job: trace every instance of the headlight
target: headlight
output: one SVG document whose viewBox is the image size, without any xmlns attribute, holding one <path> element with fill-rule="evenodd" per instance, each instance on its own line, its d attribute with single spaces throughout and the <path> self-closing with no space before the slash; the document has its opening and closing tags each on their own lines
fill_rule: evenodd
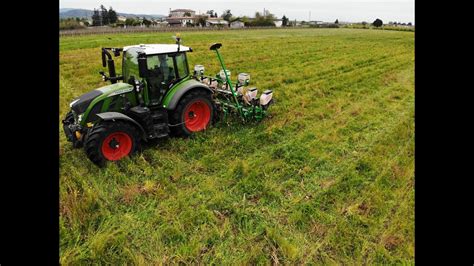
<svg viewBox="0 0 474 266">
<path fill-rule="evenodd" d="M 80 123 L 82 119 L 83 114 L 80 114 L 78 117 L 78 123 Z"/>
</svg>

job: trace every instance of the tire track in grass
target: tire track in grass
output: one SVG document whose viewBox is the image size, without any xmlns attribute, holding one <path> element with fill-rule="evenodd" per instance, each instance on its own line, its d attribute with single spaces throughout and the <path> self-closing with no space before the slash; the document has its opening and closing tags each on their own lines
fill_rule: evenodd
<svg viewBox="0 0 474 266">
<path fill-rule="evenodd" d="M 322 243 L 320 242 L 319 242 L 323 250 L 326 246 L 330 251 L 334 245 L 335 244 L 327 243 L 326 240 L 329 236 L 330 238 L 331 229 L 329 229 L 334 227 L 330 227 L 325 229 L 330 231 L 330 232 L 326 234 L 330 235 L 324 238 Z M 396 128 L 401 124 L 407 123 L 404 121 L 406 120 L 401 120 L 401 122 L 399 121 L 393 126 L 390 127 L 391 129 Z M 382 136 L 387 136 L 387 131 L 393 132 L 397 130 L 389 130 L 389 129 L 384 132 L 380 132 L 378 135 L 384 137 Z M 389 165 L 382 169 L 382 173 L 379 176 L 383 175 L 383 172 L 387 170 L 388 169 L 390 169 L 392 164 L 387 164 Z M 366 240 L 365 235 L 357 234 L 356 235 L 364 240 L 365 238 Z M 322 193 L 317 193 L 319 194 L 314 195 L 314 198 L 320 197 Z M 337 234 L 340 230 L 340 228 L 337 230 L 334 229 L 334 234 Z M 397 157 L 397 153 L 392 153 L 395 155 L 391 156 L 395 158 Z M 340 255 L 340 252 L 335 251 L 335 254 L 332 254 L 333 255 L 337 254 Z M 304 234 L 307 230 L 304 230 L 300 233 Z M 346 201 L 344 198 L 342 201 L 344 204 Z M 318 249 L 312 251 L 313 253 L 317 251 Z M 333 186 L 337 186 L 337 183 L 332 185 Z M 391 159 L 386 160 L 390 162 Z M 301 201 L 304 201 L 303 197 Z M 343 220 L 337 220 L 340 221 L 345 221 Z M 331 254 L 329 254 L 330 258 Z M 286 216 L 285 213 L 284 216 Z M 364 190 L 365 191 L 368 189 Z"/>
<path fill-rule="evenodd" d="M 381 136 L 376 138 L 381 139 L 382 139 L 387 136 L 387 131 L 391 132 L 395 130 L 387 130 L 383 131 L 380 131 L 378 135 L 376 136 Z M 406 123 L 406 121 L 405 120 L 401 120 L 401 122 L 395 119 L 394 120 L 396 121 L 395 125 Z M 383 169 L 385 170 L 391 168 L 389 167 L 385 168 Z M 390 127 L 389 129 L 395 127 L 397 126 L 392 126 L 394 127 Z M 335 184 L 333 184 L 333 186 L 337 185 L 337 183 Z M 397 155 L 394 155 L 394 157 L 397 157 Z M 318 195 L 315 195 L 315 197 L 318 197 Z M 407 97 L 409 98 L 412 96 Z M 388 135 L 390 135 L 389 133 Z M 374 141 L 376 141 L 375 139 Z M 366 154 L 365 152 L 364 154 Z"/>
<path fill-rule="evenodd" d="M 254 153 L 258 149 L 252 146 L 250 147 L 245 147 L 245 151 L 239 150 L 238 151 L 234 150 L 226 150 L 222 148 L 216 147 L 219 150 L 225 151 L 221 156 L 233 158 L 236 157 L 240 157 L 244 155 L 249 155 Z M 368 91 L 370 92 L 377 93 L 374 97 L 373 94 L 363 94 L 367 97 L 372 97 L 369 99 L 377 98 L 384 91 Z M 339 92 L 333 96 L 336 98 L 344 99 L 349 96 L 347 96 Z M 281 140 L 278 145 L 287 145 L 289 141 Z M 336 120 L 337 117 L 329 117 L 326 120 L 330 122 Z M 350 105 L 345 109 L 348 109 L 344 112 L 352 112 Z M 297 122 L 303 118 L 296 118 L 293 119 Z M 375 80 L 376 76 L 375 75 L 370 78 Z M 276 125 L 276 128 L 281 128 L 281 125 Z M 248 135 L 248 134 L 241 132 L 236 134 L 243 134 Z M 326 125 L 326 127 L 333 127 L 333 125 Z M 344 113 L 337 115 L 341 117 Z M 251 137 L 249 142 L 252 142 Z M 260 147 L 258 150 L 263 150 Z M 340 123 L 339 121 L 333 123 Z M 326 124 L 322 124 L 323 127 Z M 252 156 L 255 157 L 255 154 Z"/>
<path fill-rule="evenodd" d="M 366 98 L 365 101 L 370 101 L 374 98 L 379 98 L 380 94 L 382 94 L 386 91 L 379 91 L 373 95 L 371 95 L 371 97 Z M 336 124 L 336 126 L 335 130 L 337 129 L 337 125 L 338 123 L 337 118 L 333 118 L 332 120 L 327 120 L 329 121 L 335 124 Z M 351 108 L 347 108 L 345 112 L 345 113 L 349 113 L 351 110 Z M 338 117 L 340 117 L 344 118 L 343 114 L 338 115 Z M 327 127 L 331 127 L 331 125 L 324 125 Z M 390 88 L 388 88 L 385 90 L 390 90 Z M 339 125 L 339 128 L 343 126 L 341 125 Z M 387 96 L 385 97 L 389 97 L 391 96 Z M 263 151 L 264 153 L 266 152 L 264 151 Z M 323 124 L 322 126 L 324 126 Z M 296 142 L 298 142 L 297 140 Z M 314 128 L 313 129 L 314 131 Z"/>
<path fill-rule="evenodd" d="M 392 67 L 392 69 L 386 69 L 378 65 L 373 65 L 363 69 L 357 69 L 356 71 L 349 73 L 349 72 L 344 74 L 339 78 L 340 82 L 331 84 L 324 86 L 325 88 L 332 87 L 341 87 L 341 89 L 331 90 L 330 95 L 326 92 L 324 97 L 315 101 L 308 105 L 308 107 L 312 107 L 313 112 L 315 111 L 319 104 L 325 103 L 331 99 L 338 97 L 341 101 L 345 99 L 339 97 L 351 97 L 357 94 L 347 95 L 347 92 L 351 92 L 356 85 L 378 79 L 377 75 L 380 74 L 395 70 L 398 68 L 402 68 L 407 63 L 399 63 L 395 65 L 391 65 L 388 63 L 385 64 Z M 272 120 L 276 120 L 277 123 L 272 125 L 270 128 L 275 127 L 282 127 L 286 120 L 278 119 L 281 116 L 282 112 L 288 115 L 288 106 L 283 110 L 281 103 L 280 106 L 273 106 L 279 108 L 273 116 Z M 368 89 L 357 91 L 358 95 L 364 95 L 364 93 L 374 91 L 370 88 L 366 88 Z M 352 76 L 357 75 L 358 81 L 355 82 L 343 76 Z M 298 109 L 302 106 L 294 106 L 294 111 L 299 113 Z M 392 62 L 398 62 L 395 58 Z M 304 94 L 302 94 L 301 98 L 305 98 Z M 300 116 L 299 120 L 306 116 Z M 306 90 L 301 89 L 301 92 L 305 92 Z M 328 117 L 324 119 L 331 119 L 331 117 Z M 372 71 L 372 68 L 377 69 Z M 296 117 L 293 118 L 297 119 Z"/>
<path fill-rule="evenodd" d="M 378 184 L 378 180 L 386 175 L 398 163 L 395 159 L 400 157 L 400 154 L 413 147 L 410 145 L 411 139 L 406 139 L 404 144 L 400 147 L 393 147 L 389 148 L 391 156 L 382 155 L 378 155 L 374 147 L 375 154 L 365 153 L 361 156 L 372 159 L 377 158 L 381 159 L 381 163 L 382 167 L 376 175 L 373 182 L 367 183 L 364 188 L 356 197 L 351 200 L 342 198 L 338 205 L 346 206 L 342 214 L 345 216 L 353 216 L 357 220 L 370 226 L 371 232 L 357 231 L 349 233 L 354 237 L 357 237 L 362 243 L 362 248 L 367 245 L 372 246 L 378 242 L 377 238 L 371 236 L 383 234 L 383 223 L 379 223 L 378 220 L 383 219 L 390 219 L 390 209 L 394 206 L 390 202 L 389 198 L 394 198 L 398 200 L 395 204 L 399 204 L 403 201 L 396 197 L 400 192 L 400 187 L 393 188 L 389 190 L 386 190 Z M 385 130 L 380 132 L 374 137 L 374 141 L 383 140 L 389 136 L 398 134 L 398 128 L 406 126 L 407 120 L 396 120 L 396 122 Z M 341 219 L 339 225 L 333 228 L 333 235 L 337 234 L 344 228 L 355 227 L 354 230 L 358 228 L 348 222 L 350 220 Z M 378 204 L 381 206 L 371 206 L 370 196 L 375 193 L 383 193 L 382 197 L 390 197 L 383 199 L 385 203 Z M 374 212 L 374 209 L 379 209 L 378 212 L 380 212 L 380 207 L 384 208 L 378 215 L 369 219 L 363 214 L 367 208 L 371 208 L 370 212 Z M 327 242 L 328 247 L 333 246 L 334 242 Z M 355 211 L 350 211 L 352 207 L 356 208 Z M 360 206 L 365 206 L 364 209 L 360 209 Z M 334 251 L 334 255 L 340 252 Z M 402 117 L 409 112 L 405 112 Z M 387 151 L 386 147 L 383 151 Z M 401 190 L 404 192 L 402 186 Z M 383 143 L 381 145 L 385 147 Z M 348 210 L 348 213 L 344 213 Z"/>
<path fill-rule="evenodd" d="M 366 50 L 357 50 L 356 49 L 357 53 L 351 54 L 338 54 L 338 56 L 334 56 L 330 53 L 327 58 L 317 59 L 312 58 L 311 62 L 315 62 L 314 68 L 318 68 L 319 65 L 323 66 L 330 62 L 338 62 L 338 67 L 344 68 L 344 67 L 353 61 L 345 62 L 343 60 L 357 60 L 356 56 L 360 56 L 366 60 L 367 60 Z M 299 72 L 288 72 L 288 67 L 285 61 L 277 62 L 279 61 L 271 60 L 272 65 L 279 65 L 279 67 L 272 66 L 272 73 L 285 73 L 289 76 L 298 76 Z M 251 67 L 253 73 L 268 69 L 267 64 L 261 64 L 261 63 Z M 330 73 L 335 69 L 330 70 L 332 69 L 321 72 L 318 72 L 317 76 L 321 77 Z M 382 53 L 381 50 L 382 57 L 396 56 L 399 54 L 393 54 L 387 55 Z M 304 77 L 299 80 L 297 79 L 296 81 L 307 82 L 308 77 Z M 241 67 L 237 64 L 235 68 L 246 68 Z M 291 83 L 296 82 L 291 77 Z M 258 82 L 254 85 L 264 85 Z M 352 67 L 357 67 L 357 63 Z M 377 63 L 376 59 L 373 63 Z M 347 70 L 351 70 L 350 66 Z M 293 57 L 292 54 L 288 56 Z M 372 58 L 368 59 L 374 61 Z M 365 65 L 362 63 L 361 67 Z M 257 58 L 253 58 L 257 61 Z M 282 84 L 284 81 L 282 78 Z M 215 64 L 217 67 L 217 62 Z M 275 76 L 279 75 L 272 75 Z M 274 87 L 277 88 L 278 86 Z M 226 64 L 229 65 L 229 63 Z"/>
<path fill-rule="evenodd" d="M 272 217 L 268 217 L 268 219 L 272 219 L 273 221 Z M 277 216 L 275 220 L 278 220 L 278 218 Z M 284 217 L 286 214 L 283 213 Z"/>
</svg>

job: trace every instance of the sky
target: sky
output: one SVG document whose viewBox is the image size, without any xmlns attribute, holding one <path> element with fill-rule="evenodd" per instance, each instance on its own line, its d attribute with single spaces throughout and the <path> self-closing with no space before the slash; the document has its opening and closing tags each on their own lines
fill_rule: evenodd
<svg viewBox="0 0 474 266">
<path fill-rule="evenodd" d="M 253 17 L 256 11 L 262 12 L 266 9 L 280 18 L 284 15 L 291 20 L 316 20 L 328 22 L 332 22 L 336 20 L 348 22 L 359 22 L 363 21 L 372 22 L 378 17 L 385 23 L 390 21 L 405 22 L 415 22 L 414 13 L 414 0 L 303 0 L 272 1 L 268 0 L 243 0 L 237 1 L 219 0 L 177 0 L 171 1 L 147 0 L 60 0 L 60 8 L 73 8 L 92 9 L 97 8 L 102 4 L 107 7 L 112 6 L 114 10 L 125 13 L 146 14 L 153 14 L 168 15 L 170 9 L 175 9 L 182 8 L 195 10 L 198 13 L 204 13 L 208 10 L 213 10 L 220 15 L 224 10 L 229 9 L 234 16 L 248 16 Z"/>
</svg>

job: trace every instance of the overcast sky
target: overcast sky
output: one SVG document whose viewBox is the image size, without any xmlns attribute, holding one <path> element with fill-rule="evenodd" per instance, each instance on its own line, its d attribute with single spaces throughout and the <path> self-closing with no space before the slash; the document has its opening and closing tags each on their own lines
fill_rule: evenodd
<svg viewBox="0 0 474 266">
<path fill-rule="evenodd" d="M 268 10 L 280 18 L 285 15 L 291 19 L 304 20 L 308 20 L 335 21 L 337 18 L 340 21 L 357 22 L 364 21 L 373 22 L 376 18 L 380 18 L 386 23 L 390 21 L 405 22 L 410 22 L 414 23 L 414 0 L 303 0 L 272 1 L 268 0 L 242 0 L 238 1 L 216 0 L 173 0 L 175 1 L 143 0 L 60 0 L 60 8 L 77 8 L 90 9 L 97 8 L 102 4 L 107 7 L 112 6 L 116 11 L 125 13 L 148 14 L 156 14 L 167 15 L 170 9 L 185 8 L 194 10 L 197 12 L 204 12 L 211 9 L 215 11 L 220 15 L 225 9 L 230 9 L 233 16 L 254 16 L 256 10 L 262 12 L 264 8 Z"/>
</svg>

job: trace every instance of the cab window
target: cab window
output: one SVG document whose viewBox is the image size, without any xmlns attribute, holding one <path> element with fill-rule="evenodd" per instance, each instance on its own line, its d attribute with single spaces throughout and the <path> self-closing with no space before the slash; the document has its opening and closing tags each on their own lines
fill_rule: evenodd
<svg viewBox="0 0 474 266">
<path fill-rule="evenodd" d="M 177 55 L 176 56 L 176 63 L 178 71 L 179 77 L 182 78 L 187 76 L 189 72 L 188 70 L 188 66 L 186 57 L 185 53 L 181 53 Z"/>
<path fill-rule="evenodd" d="M 147 66 L 149 71 L 150 77 L 155 77 L 159 78 L 163 82 L 167 83 L 175 79 L 175 71 L 174 67 L 173 58 L 165 54 L 159 55 L 152 55 L 147 58 Z"/>
<path fill-rule="evenodd" d="M 130 48 L 129 50 L 125 51 L 123 55 L 122 68 L 122 72 L 125 81 L 129 81 L 127 80 L 133 75 L 135 78 L 139 78 L 138 69 L 137 52 L 140 51 L 136 48 Z"/>
</svg>

